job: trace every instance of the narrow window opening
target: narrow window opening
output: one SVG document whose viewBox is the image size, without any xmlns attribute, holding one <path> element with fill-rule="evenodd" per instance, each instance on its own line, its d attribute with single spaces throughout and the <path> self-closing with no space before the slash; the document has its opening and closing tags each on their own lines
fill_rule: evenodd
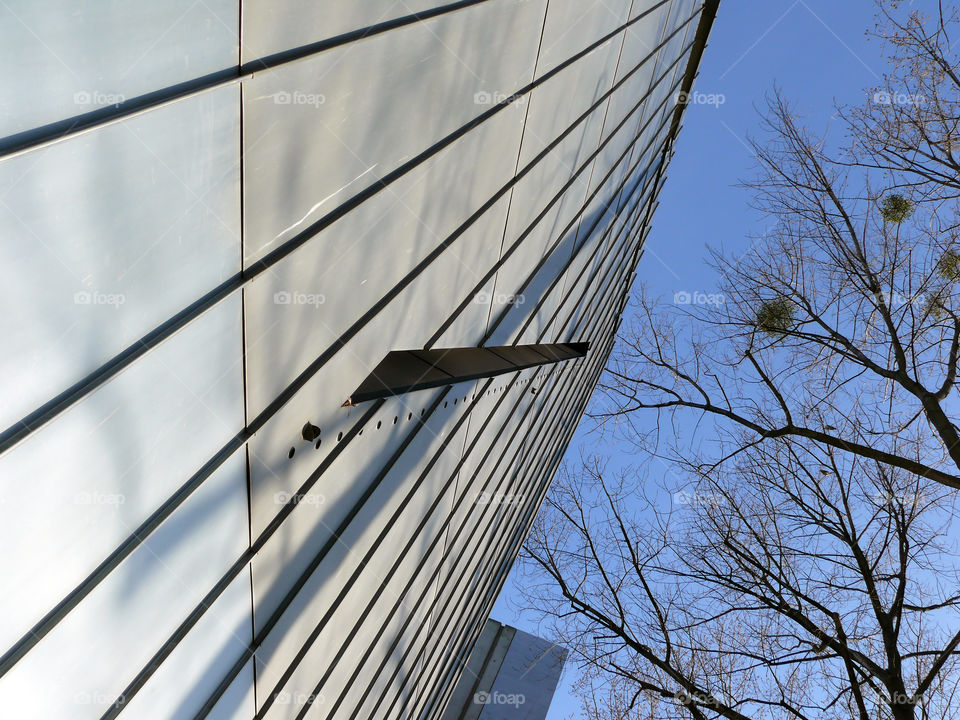
<svg viewBox="0 0 960 720">
<path fill-rule="evenodd" d="M 493 377 L 533 367 L 556 364 L 585 357 L 589 350 L 589 343 L 560 343 L 511 346 L 392 351 L 386 355 L 370 374 L 347 399 L 343 406 L 349 406 L 375 399 L 384 398 L 424 389 L 446 386 L 477 379 Z M 469 396 L 464 396 L 462 401 L 467 402 Z M 308 433 L 305 426 L 304 437 Z"/>
</svg>

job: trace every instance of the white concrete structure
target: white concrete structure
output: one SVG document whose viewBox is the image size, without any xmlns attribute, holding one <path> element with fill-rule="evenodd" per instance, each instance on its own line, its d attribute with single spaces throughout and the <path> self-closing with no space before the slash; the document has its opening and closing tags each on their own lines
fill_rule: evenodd
<svg viewBox="0 0 960 720">
<path fill-rule="evenodd" d="M 477 639 L 466 663 L 460 679 L 452 693 L 441 720 L 545 720 L 562 672 L 568 651 L 543 639 L 489 619 Z"/>
<path fill-rule="evenodd" d="M 14 718 L 435 718 L 442 712 L 610 350 L 679 122 L 678 93 L 690 87 L 716 3 L 695 0 L 208 0 L 68 1 L 8 0 L 0 6 L 0 218 L 0 528 L 6 550 L 0 558 L 0 708 Z M 390 350 L 590 342 L 587 357 L 344 407 L 343 402 Z"/>
</svg>

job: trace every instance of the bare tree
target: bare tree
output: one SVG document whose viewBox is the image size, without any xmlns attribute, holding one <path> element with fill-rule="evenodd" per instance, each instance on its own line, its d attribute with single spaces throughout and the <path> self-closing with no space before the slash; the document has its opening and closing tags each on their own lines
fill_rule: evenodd
<svg viewBox="0 0 960 720">
<path fill-rule="evenodd" d="M 808 131 L 781 93 L 773 93 L 764 122 L 768 137 L 753 144 L 761 171 L 748 186 L 773 227 L 739 257 L 714 253 L 724 302 L 706 306 L 668 306 L 642 294 L 605 378 L 597 418 L 651 459 L 666 463 L 691 485 L 666 510 L 656 498 L 637 499 L 642 478 L 633 471 L 608 472 L 596 459 L 563 474 L 527 545 L 528 593 L 588 670 L 580 684 L 586 710 L 595 718 L 891 719 L 960 717 L 952 707 L 959 679 L 960 589 L 953 524 L 960 478 L 960 430 L 954 421 L 960 348 L 960 154 L 960 90 L 951 38 L 958 22 L 957 10 L 903 16 L 900 2 L 883 2 L 876 36 L 891 49 L 891 72 L 863 107 L 840 110 L 851 140 L 844 147 Z"/>
<path fill-rule="evenodd" d="M 918 201 L 938 204 L 960 196 L 960 107 L 957 100 L 960 83 L 956 52 L 952 47 L 960 10 L 954 3 L 930 2 L 930 6 L 936 5 L 936 12 L 930 17 L 914 11 L 903 18 L 902 7 L 912 5 L 901 0 L 878 4 L 879 24 L 873 36 L 890 50 L 890 71 L 883 79 L 883 84 L 873 89 L 870 103 L 862 107 L 848 109 L 842 114 L 852 131 L 851 156 L 859 167 L 906 173 L 901 188 L 912 193 Z"/>
<path fill-rule="evenodd" d="M 779 441 L 749 448 L 725 468 L 699 476 L 695 491 L 676 493 L 666 509 L 655 500 L 637 501 L 637 477 L 630 472 L 609 477 L 601 465 L 588 463 L 580 473 L 564 473 L 527 542 L 525 591 L 553 622 L 553 630 L 588 670 L 579 684 L 589 717 L 606 720 L 728 718 L 732 720 L 853 718 L 868 720 L 960 717 L 957 652 L 960 576 L 956 569 L 957 541 L 951 537 L 956 510 L 953 491 L 902 471 L 807 443 Z"/>
</svg>

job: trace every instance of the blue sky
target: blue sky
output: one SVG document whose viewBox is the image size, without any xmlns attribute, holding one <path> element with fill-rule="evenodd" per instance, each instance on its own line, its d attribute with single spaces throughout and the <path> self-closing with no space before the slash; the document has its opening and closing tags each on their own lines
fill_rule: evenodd
<svg viewBox="0 0 960 720">
<path fill-rule="evenodd" d="M 839 142 L 842 130 L 832 119 L 835 103 L 860 104 L 866 97 L 866 89 L 880 84 L 884 68 L 880 44 L 864 34 L 875 25 L 873 2 L 866 0 L 723 0 L 694 90 L 700 93 L 722 95 L 723 104 L 689 106 L 638 276 L 652 294 L 672 303 L 675 292 L 716 292 L 716 277 L 704 263 L 707 247 L 721 248 L 734 253 L 748 249 L 750 235 L 763 228 L 763 218 L 749 207 L 749 191 L 736 187 L 738 180 L 753 176 L 754 162 L 744 138 L 761 134 L 758 110 L 775 83 L 806 118 L 807 124 L 821 132 L 829 129 Z M 491 614 L 496 619 L 535 634 L 543 634 L 534 617 L 520 611 L 512 575 Z M 579 703 L 570 690 L 578 669 L 568 665 L 548 715 L 549 720 L 581 718 Z M 583 422 L 569 452 L 576 459 L 591 423 Z M 591 450 L 603 452 L 596 436 L 590 436 Z"/>
</svg>

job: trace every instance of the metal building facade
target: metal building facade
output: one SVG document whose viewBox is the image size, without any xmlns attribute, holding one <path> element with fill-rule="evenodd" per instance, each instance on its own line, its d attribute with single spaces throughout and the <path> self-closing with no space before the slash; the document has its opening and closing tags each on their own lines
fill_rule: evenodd
<svg viewBox="0 0 960 720">
<path fill-rule="evenodd" d="M 0 558 L 0 708 L 16 718 L 437 718 L 441 715 L 611 349 L 683 110 L 677 99 L 690 88 L 716 6 L 699 0 L 364 0 L 140 0 L 134 3 L 9 0 L 0 6 L 0 53 L 10 70 L 0 81 L 0 516 L 6 552 Z M 344 407 L 343 403 L 387 353 L 397 350 L 590 342 L 587 357 Z"/>
<path fill-rule="evenodd" d="M 544 720 L 547 716 L 568 653 L 566 649 L 542 639 L 488 618 L 474 645 L 458 683 L 452 692 L 441 720 L 497 720 L 504 717 L 518 720 Z"/>
</svg>

